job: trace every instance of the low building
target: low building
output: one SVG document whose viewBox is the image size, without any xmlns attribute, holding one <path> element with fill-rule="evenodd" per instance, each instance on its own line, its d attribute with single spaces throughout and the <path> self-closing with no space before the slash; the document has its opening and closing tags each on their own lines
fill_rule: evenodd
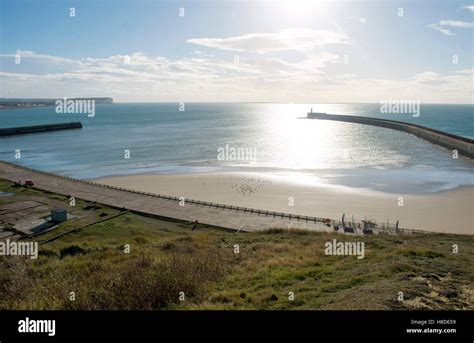
<svg viewBox="0 0 474 343">
<path fill-rule="evenodd" d="M 66 221 L 67 221 L 67 210 L 63 209 L 53 209 L 55 210 L 51 210 L 51 221 L 55 222 L 56 223 L 60 223 Z"/>
</svg>

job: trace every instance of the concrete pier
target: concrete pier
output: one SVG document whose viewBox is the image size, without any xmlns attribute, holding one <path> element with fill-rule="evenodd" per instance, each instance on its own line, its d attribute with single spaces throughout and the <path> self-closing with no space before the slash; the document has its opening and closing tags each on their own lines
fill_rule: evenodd
<svg viewBox="0 0 474 343">
<path fill-rule="evenodd" d="M 320 113 L 309 112 L 307 115 L 307 119 L 313 119 L 328 120 L 348 122 L 381 127 L 392 129 L 412 134 L 428 141 L 446 148 L 450 150 L 457 150 L 459 155 L 462 155 L 469 158 L 474 158 L 474 140 L 430 128 L 419 125 L 398 121 L 350 115 L 331 115 Z"/>
<path fill-rule="evenodd" d="M 58 130 L 75 129 L 82 129 L 82 122 L 71 122 L 69 123 L 51 124 L 47 125 L 25 126 L 21 127 L 5 128 L 0 128 L 0 136 L 4 136 L 22 134 L 34 133 L 52 131 Z"/>
</svg>

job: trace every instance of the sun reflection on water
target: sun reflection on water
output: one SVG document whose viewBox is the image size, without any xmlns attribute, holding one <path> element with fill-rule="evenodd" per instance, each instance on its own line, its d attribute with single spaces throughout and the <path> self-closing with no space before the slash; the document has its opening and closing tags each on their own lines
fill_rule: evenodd
<svg viewBox="0 0 474 343">
<path fill-rule="evenodd" d="M 263 115 L 260 124 L 267 129 L 259 131 L 264 133 L 264 137 L 259 140 L 262 144 L 259 148 L 259 152 L 264 161 L 275 167 L 282 167 L 294 169 L 313 169 L 336 168 L 340 167 L 347 161 L 353 159 L 350 149 L 358 140 L 364 137 L 357 137 L 357 130 L 347 124 L 338 122 L 318 120 L 310 120 L 305 118 L 306 114 L 312 107 L 314 111 L 322 111 L 331 113 L 331 106 L 327 106 L 304 104 L 296 104 L 276 105 L 267 105 L 266 111 L 272 115 Z"/>
</svg>

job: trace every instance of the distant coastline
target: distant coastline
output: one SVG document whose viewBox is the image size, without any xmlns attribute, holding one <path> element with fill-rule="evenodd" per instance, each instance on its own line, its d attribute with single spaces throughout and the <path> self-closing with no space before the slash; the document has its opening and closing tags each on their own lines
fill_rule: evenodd
<svg viewBox="0 0 474 343">
<path fill-rule="evenodd" d="M 56 100 L 62 100 L 62 98 L 0 98 L 0 110 L 11 109 L 26 109 L 35 108 L 52 107 L 56 105 Z M 97 104 L 113 104 L 113 98 L 109 97 L 79 97 L 77 98 L 68 98 L 68 100 L 74 100 L 72 101 L 81 100 L 93 100 Z"/>
</svg>

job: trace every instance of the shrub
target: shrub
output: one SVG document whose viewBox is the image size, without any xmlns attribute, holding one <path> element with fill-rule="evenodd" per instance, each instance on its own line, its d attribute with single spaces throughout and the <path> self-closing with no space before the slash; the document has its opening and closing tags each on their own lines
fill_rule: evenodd
<svg viewBox="0 0 474 343">
<path fill-rule="evenodd" d="M 85 254 L 86 252 L 87 251 L 77 245 L 71 245 L 71 246 L 64 248 L 60 250 L 60 257 L 63 258 L 66 256 L 72 256 L 80 254 Z"/>
</svg>

